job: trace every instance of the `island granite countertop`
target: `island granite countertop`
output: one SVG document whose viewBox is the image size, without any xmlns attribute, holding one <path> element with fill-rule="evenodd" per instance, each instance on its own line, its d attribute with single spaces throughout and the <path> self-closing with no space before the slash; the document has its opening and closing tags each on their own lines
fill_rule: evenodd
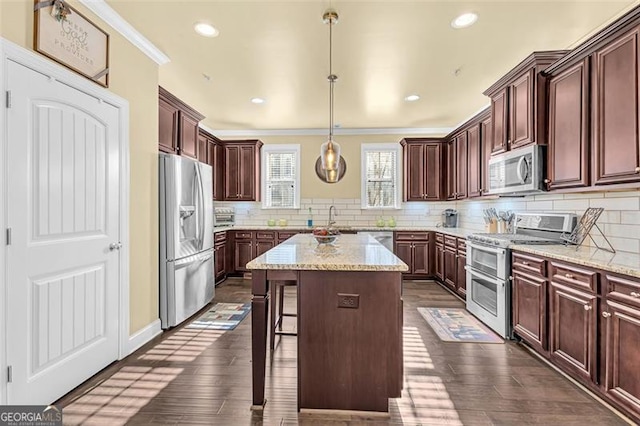
<svg viewBox="0 0 640 426">
<path fill-rule="evenodd" d="M 392 271 L 403 272 L 408 271 L 408 266 L 390 251 L 370 236 L 349 234 L 339 236 L 333 244 L 319 244 L 311 234 L 297 234 L 247 263 L 246 267 L 250 270 L 312 270 L 335 271 Z"/>
<path fill-rule="evenodd" d="M 448 228 L 432 226 L 409 226 L 387 227 L 365 226 L 337 226 L 336 229 L 345 232 L 427 232 L 431 231 L 461 238 L 465 238 L 469 235 L 474 233 L 485 232 L 466 228 Z M 279 226 L 255 225 L 241 225 L 239 226 L 219 227 L 214 229 L 214 233 L 237 230 L 240 231 L 280 231 L 293 232 L 297 231 L 302 232 L 310 232 L 312 228 L 297 225 Z"/>
</svg>

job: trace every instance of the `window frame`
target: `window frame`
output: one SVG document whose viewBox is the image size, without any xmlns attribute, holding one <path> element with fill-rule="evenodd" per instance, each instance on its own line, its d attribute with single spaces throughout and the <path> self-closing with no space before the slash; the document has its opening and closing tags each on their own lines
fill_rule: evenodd
<svg viewBox="0 0 640 426">
<path fill-rule="evenodd" d="M 361 208 L 364 210 L 397 210 L 401 209 L 402 198 L 402 163 L 403 165 L 401 146 L 397 143 L 363 143 L 361 146 Z M 395 188 L 395 202 L 393 206 L 380 207 L 367 205 L 367 194 L 366 190 L 367 186 L 367 173 L 366 154 L 369 152 L 378 152 L 381 151 L 396 151 L 396 165 Z"/>
<path fill-rule="evenodd" d="M 261 209 L 271 209 L 287 210 L 300 209 L 300 189 L 301 185 L 300 174 L 301 165 L 300 156 L 300 144 L 264 144 L 261 150 L 261 194 L 263 194 L 261 204 Z M 267 192 L 267 156 L 272 153 L 294 153 L 296 163 L 294 181 L 295 181 L 294 196 L 294 205 L 290 207 L 274 206 L 268 206 L 267 203 L 268 199 Z"/>
</svg>

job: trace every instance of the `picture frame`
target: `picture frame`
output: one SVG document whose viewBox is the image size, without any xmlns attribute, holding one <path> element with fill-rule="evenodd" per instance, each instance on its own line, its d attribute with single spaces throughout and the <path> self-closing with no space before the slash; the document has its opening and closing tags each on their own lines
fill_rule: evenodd
<svg viewBox="0 0 640 426">
<path fill-rule="evenodd" d="M 34 0 L 34 50 L 104 87 L 109 87 L 109 34 L 97 26 L 74 8 L 62 0 L 44 1 Z"/>
</svg>

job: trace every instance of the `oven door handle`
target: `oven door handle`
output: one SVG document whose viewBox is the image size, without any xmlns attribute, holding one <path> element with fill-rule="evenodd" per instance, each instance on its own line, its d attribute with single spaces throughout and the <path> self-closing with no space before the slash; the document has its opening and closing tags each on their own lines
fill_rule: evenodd
<svg viewBox="0 0 640 426">
<path fill-rule="evenodd" d="M 496 285 L 500 285 L 503 287 L 505 286 L 505 282 L 499 278 L 491 277 L 483 273 L 482 273 L 467 265 L 466 267 L 465 265 L 465 270 L 471 274 L 479 277 Z"/>
<path fill-rule="evenodd" d="M 480 246 L 472 243 L 467 240 L 467 247 L 470 247 L 477 250 L 482 251 L 493 253 L 498 255 L 502 255 L 504 256 L 506 252 L 506 250 L 501 248 L 493 248 L 486 246 Z"/>
</svg>

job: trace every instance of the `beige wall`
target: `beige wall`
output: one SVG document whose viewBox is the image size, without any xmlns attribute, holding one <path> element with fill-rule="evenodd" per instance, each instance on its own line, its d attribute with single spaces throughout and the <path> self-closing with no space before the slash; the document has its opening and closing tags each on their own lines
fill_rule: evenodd
<svg viewBox="0 0 640 426">
<path fill-rule="evenodd" d="M 340 198 L 351 199 L 360 198 L 361 188 L 361 160 L 360 153 L 362 143 L 398 143 L 405 136 L 401 135 L 340 135 L 333 138 L 341 145 L 341 154 L 345 159 L 347 171 L 343 179 L 335 184 L 329 184 L 320 180 L 315 173 L 315 163 L 320 154 L 320 147 L 326 140 L 326 136 L 275 136 L 257 137 L 266 144 L 301 144 L 301 198 Z M 248 139 L 246 138 L 232 138 L 236 139 Z M 250 139 L 256 139 L 253 135 Z"/>
<path fill-rule="evenodd" d="M 131 175 L 130 208 L 130 333 L 135 332 L 158 318 L 158 247 L 157 166 L 158 100 L 157 96 L 158 76 L 158 66 L 144 54 L 75 0 L 69 0 L 70 4 L 103 29 L 110 34 L 110 90 L 129 101 L 130 111 L 130 171 Z M 29 49 L 33 47 L 33 2 L 29 0 L 12 1 L 0 0 L 0 36 Z"/>
</svg>

